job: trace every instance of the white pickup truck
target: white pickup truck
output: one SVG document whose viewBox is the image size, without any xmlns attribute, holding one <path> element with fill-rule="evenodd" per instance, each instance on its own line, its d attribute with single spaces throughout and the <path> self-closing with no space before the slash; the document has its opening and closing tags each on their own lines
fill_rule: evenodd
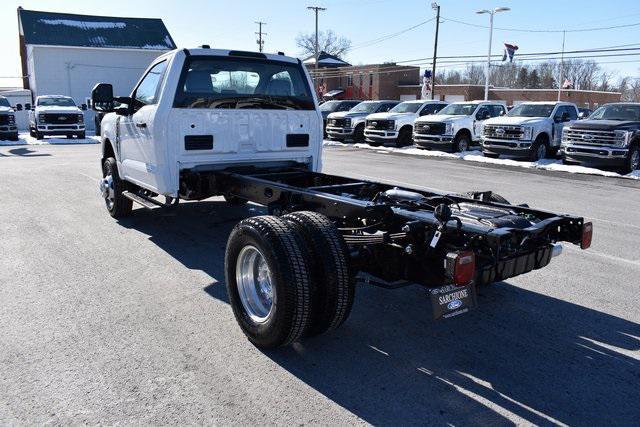
<svg viewBox="0 0 640 427">
<path fill-rule="evenodd" d="M 474 142 L 479 142 L 483 124 L 485 120 L 505 114 L 506 108 L 503 103 L 492 101 L 469 101 L 452 103 L 434 115 L 421 117 L 415 121 L 413 137 L 414 143 L 423 148 L 460 152 L 468 150 Z"/>
<path fill-rule="evenodd" d="M 366 117 L 366 126 L 364 132 L 365 140 L 372 145 L 389 144 L 400 146 L 410 145 L 412 142 L 413 122 L 419 117 L 436 113 L 446 106 L 446 102 L 430 100 L 416 100 L 402 102 L 397 105 L 386 113 L 378 113 L 372 114 Z"/>
<path fill-rule="evenodd" d="M 581 218 L 515 206 L 491 192 L 476 192 L 463 195 L 396 187 L 388 184 L 320 173 L 322 142 L 322 118 L 309 74 L 300 60 L 279 54 L 201 48 L 172 51 L 161 55 L 152 63 L 128 97 L 114 97 L 112 84 L 100 83 L 92 91 L 92 108 L 105 114 L 101 129 L 102 150 L 100 190 L 108 212 L 117 219 L 137 213 L 131 209 L 133 201 L 147 209 L 181 211 L 178 200 L 196 201 L 223 195 L 230 204 L 238 206 L 250 201 L 264 206 L 268 214 L 244 219 L 232 229 L 227 243 L 224 264 L 227 296 L 238 324 L 251 342 L 262 348 L 273 348 L 336 329 L 348 318 L 354 300 L 356 276 L 370 286 L 393 288 L 415 283 L 428 289 L 433 316 L 438 320 L 464 314 L 476 305 L 475 287 L 544 268 L 561 251 L 560 240 L 589 247 L 593 228 Z M 141 216 L 132 226 L 150 216 Z"/>
<path fill-rule="evenodd" d="M 37 97 L 35 105 L 30 112 L 29 123 L 30 135 L 38 139 L 42 139 L 47 135 L 63 135 L 70 139 L 74 136 L 81 139 L 85 139 L 85 127 L 83 110 L 86 110 L 86 106 L 78 107 L 71 97 L 60 95 L 46 95 Z"/>
<path fill-rule="evenodd" d="M 0 96 L 0 140 L 5 138 L 12 141 L 18 141 L 18 131 L 15 116 L 15 112 L 13 108 L 6 97 Z"/>
<path fill-rule="evenodd" d="M 560 147 L 563 127 L 572 123 L 578 119 L 578 110 L 575 104 L 564 102 L 525 102 L 514 107 L 506 116 L 493 118 L 484 123 L 482 139 L 482 151 L 485 156 L 496 158 L 503 154 L 515 157 L 523 157 L 533 162 L 547 157 L 556 155 Z"/>
<path fill-rule="evenodd" d="M 393 101 L 377 100 L 375 101 L 363 101 L 347 111 L 335 112 L 329 114 L 327 118 L 326 133 L 331 139 L 344 140 L 352 140 L 359 143 L 364 142 L 364 134 L 366 117 L 371 114 L 376 113 L 383 113 L 388 111 L 397 105 L 400 101 Z"/>
</svg>

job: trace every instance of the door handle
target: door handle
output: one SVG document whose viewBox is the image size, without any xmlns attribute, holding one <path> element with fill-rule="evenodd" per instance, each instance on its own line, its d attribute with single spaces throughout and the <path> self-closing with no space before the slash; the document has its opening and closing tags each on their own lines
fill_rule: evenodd
<svg viewBox="0 0 640 427">
<path fill-rule="evenodd" d="M 135 125 L 136 127 L 141 128 L 146 128 L 147 126 L 147 124 L 143 122 L 136 122 Z"/>
</svg>

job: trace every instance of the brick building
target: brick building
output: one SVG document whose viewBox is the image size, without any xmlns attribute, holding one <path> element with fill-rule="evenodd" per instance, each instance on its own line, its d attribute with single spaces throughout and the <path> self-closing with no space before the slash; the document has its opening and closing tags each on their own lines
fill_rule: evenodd
<svg viewBox="0 0 640 427">
<path fill-rule="evenodd" d="M 342 99 L 393 99 L 406 100 L 419 99 L 421 95 L 421 75 L 419 67 L 411 66 L 402 66 L 390 63 L 385 64 L 354 66 L 335 68 L 320 68 L 315 76 L 319 94 L 323 94 L 333 90 L 343 90 Z M 507 105 L 515 105 L 527 101 L 557 101 L 558 93 L 557 89 L 521 89 L 495 88 L 489 87 L 489 99 L 505 101 Z M 580 107 L 588 107 L 592 108 L 605 103 L 620 101 L 622 95 L 618 92 L 591 91 L 570 89 L 561 91 L 561 100 L 575 103 Z M 457 84 L 459 85 L 435 85 L 435 99 L 452 102 L 484 99 L 484 85 Z"/>
</svg>

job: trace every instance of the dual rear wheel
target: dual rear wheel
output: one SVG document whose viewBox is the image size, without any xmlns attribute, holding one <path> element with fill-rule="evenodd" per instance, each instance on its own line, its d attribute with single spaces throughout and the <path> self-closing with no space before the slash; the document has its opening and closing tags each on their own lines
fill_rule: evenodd
<svg viewBox="0 0 640 427">
<path fill-rule="evenodd" d="M 266 216 L 253 217 L 242 221 L 234 228 L 228 240 L 225 259 L 225 268 L 227 291 L 236 320 L 249 340 L 258 347 L 271 348 L 290 344 L 305 337 L 318 335 L 336 329 L 347 319 L 353 303 L 355 283 L 349 268 L 346 244 L 335 225 L 326 217 L 318 213 L 302 211 L 286 215 L 282 217 Z"/>
</svg>

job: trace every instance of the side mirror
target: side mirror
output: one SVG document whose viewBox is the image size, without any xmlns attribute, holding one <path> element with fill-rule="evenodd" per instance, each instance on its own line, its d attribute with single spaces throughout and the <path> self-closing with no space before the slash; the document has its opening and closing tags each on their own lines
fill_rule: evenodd
<svg viewBox="0 0 640 427">
<path fill-rule="evenodd" d="M 113 85 L 106 83 L 98 83 L 93 89 L 91 93 L 92 106 L 95 111 L 110 111 L 113 107 L 114 98 L 113 93 Z"/>
<path fill-rule="evenodd" d="M 31 110 L 31 104 L 29 103 L 25 103 L 24 108 L 24 109 L 28 111 Z"/>
<path fill-rule="evenodd" d="M 81 106 L 81 110 L 84 111 L 88 110 L 87 109 L 87 104 L 84 104 L 84 102 Z"/>
<path fill-rule="evenodd" d="M 17 111 L 22 111 L 23 109 L 23 108 L 22 104 L 16 104 L 15 109 Z"/>
</svg>

